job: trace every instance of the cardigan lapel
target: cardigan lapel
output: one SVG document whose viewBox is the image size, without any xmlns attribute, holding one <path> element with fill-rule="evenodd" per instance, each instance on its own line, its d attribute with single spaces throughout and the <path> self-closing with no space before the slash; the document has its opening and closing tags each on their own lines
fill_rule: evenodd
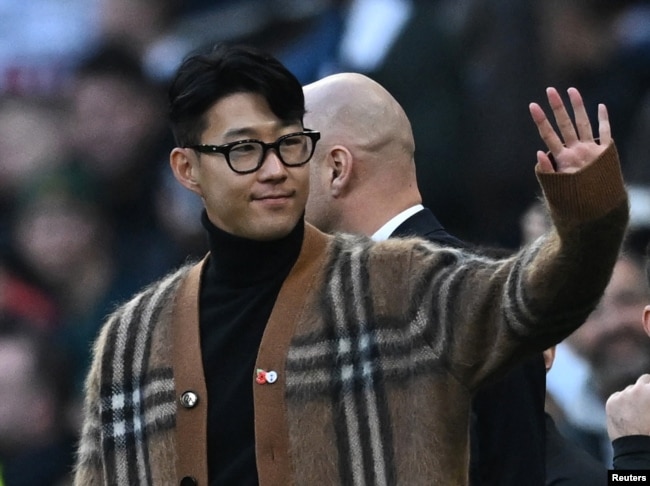
<svg viewBox="0 0 650 486">
<path fill-rule="evenodd" d="M 307 296 L 312 289 L 324 263 L 330 238 L 306 223 L 304 240 L 297 260 L 283 284 L 266 327 L 258 354 L 256 369 L 276 372 L 278 380 L 261 387 L 256 381 L 256 376 L 251 376 L 254 389 L 256 454 L 260 485 L 291 485 L 291 469 L 288 427 L 284 397 L 285 387 L 284 370 L 287 351 Z M 176 441 L 176 476 L 178 485 L 185 477 L 193 478 L 198 485 L 208 485 L 207 436 L 207 393 L 200 349 L 199 310 L 199 289 L 202 270 L 208 256 L 193 266 L 179 288 L 172 315 L 172 354 L 177 405 L 175 437 Z"/>
<path fill-rule="evenodd" d="M 287 411 L 285 398 L 286 390 L 285 371 L 286 357 L 298 320 L 301 316 L 308 296 L 313 291 L 326 260 L 328 244 L 332 239 L 306 223 L 303 245 L 297 261 L 282 286 L 265 330 L 257 359 L 256 367 L 261 373 L 275 371 L 274 382 L 259 383 L 253 380 L 254 391 L 256 455 L 260 486 L 288 486 L 292 484 L 292 474 Z"/>
<path fill-rule="evenodd" d="M 208 256 L 193 266 L 179 288 L 172 315 L 172 355 L 174 375 L 176 406 L 176 425 L 175 429 L 176 447 L 176 484 L 192 484 L 191 478 L 199 486 L 208 486 L 207 439 L 207 391 L 204 377 L 200 344 L 200 337 L 198 311 L 201 273 Z"/>
</svg>

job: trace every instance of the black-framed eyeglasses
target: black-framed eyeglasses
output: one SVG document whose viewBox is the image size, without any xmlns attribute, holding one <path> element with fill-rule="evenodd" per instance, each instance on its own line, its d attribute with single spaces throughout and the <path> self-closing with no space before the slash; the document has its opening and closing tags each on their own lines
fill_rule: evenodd
<svg viewBox="0 0 650 486">
<path fill-rule="evenodd" d="M 317 142 L 320 138 L 320 132 L 307 129 L 303 131 L 287 134 L 280 137 L 272 143 L 268 143 L 254 139 L 241 140 L 219 145 L 210 145 L 204 144 L 184 146 L 204 154 L 223 154 L 230 169 L 239 174 L 245 174 L 257 171 L 263 164 L 268 150 L 274 149 L 280 160 L 285 166 L 294 167 L 306 164 L 312 157 Z"/>
</svg>

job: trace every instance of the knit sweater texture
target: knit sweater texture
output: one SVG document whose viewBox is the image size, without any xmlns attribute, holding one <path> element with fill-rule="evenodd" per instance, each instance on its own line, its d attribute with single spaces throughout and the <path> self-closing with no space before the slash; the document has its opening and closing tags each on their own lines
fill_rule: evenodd
<svg viewBox="0 0 650 486">
<path fill-rule="evenodd" d="M 539 352 L 563 339 L 582 323 L 596 305 L 610 277 L 626 227 L 629 207 L 614 146 L 593 163 L 575 174 L 538 174 L 555 227 L 551 232 L 506 260 L 495 260 L 460 249 L 444 248 L 420 239 L 393 239 L 378 243 L 353 235 L 326 236 L 307 224 L 301 254 L 282 286 L 258 352 L 256 369 L 276 371 L 277 381 L 258 383 L 253 375 L 257 467 L 261 486 L 315 485 L 466 485 L 468 478 L 468 423 L 471 399 L 476 390 L 532 353 Z M 75 485 L 172 485 L 185 476 L 194 476 L 200 486 L 208 483 L 205 470 L 179 470 L 177 459 L 191 449 L 196 458 L 206 453 L 205 436 L 197 433 L 190 441 L 177 424 L 188 424 L 178 398 L 184 390 L 173 355 L 192 358 L 200 349 L 178 350 L 172 340 L 173 314 L 179 304 L 193 306 L 198 314 L 198 302 L 179 302 L 179 293 L 192 267 L 187 265 L 144 290 L 110 316 L 96 342 L 94 362 L 87 381 L 84 427 L 78 453 Z M 197 332 L 198 317 L 181 323 L 184 332 Z M 191 424 L 203 421 L 201 406 L 189 412 Z M 197 375 L 203 375 L 199 356 Z"/>
</svg>

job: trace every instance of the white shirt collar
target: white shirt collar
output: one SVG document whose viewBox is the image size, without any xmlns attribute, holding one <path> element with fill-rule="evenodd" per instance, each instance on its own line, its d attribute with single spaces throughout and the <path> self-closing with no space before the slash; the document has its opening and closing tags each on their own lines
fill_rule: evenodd
<svg viewBox="0 0 650 486">
<path fill-rule="evenodd" d="M 388 239 L 395 230 L 405 221 L 413 215 L 424 209 L 423 205 L 418 204 L 401 212 L 392 218 L 376 231 L 371 237 L 372 240 L 377 241 L 382 241 Z"/>
</svg>

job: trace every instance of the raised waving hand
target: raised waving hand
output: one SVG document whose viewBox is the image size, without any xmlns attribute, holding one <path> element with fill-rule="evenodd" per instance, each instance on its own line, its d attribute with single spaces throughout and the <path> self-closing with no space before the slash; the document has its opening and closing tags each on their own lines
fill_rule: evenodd
<svg viewBox="0 0 650 486">
<path fill-rule="evenodd" d="M 538 171 L 545 172 L 571 173 L 577 171 L 596 160 L 612 142 L 609 120 L 607 110 L 604 104 L 598 104 L 598 138 L 594 138 L 592 127 L 586 112 L 583 100 L 578 90 L 574 88 L 569 88 L 568 93 L 575 117 L 575 121 L 571 119 L 562 99 L 555 88 L 547 88 L 546 92 L 548 101 L 553 113 L 559 132 L 555 130 L 540 105 L 536 103 L 530 103 L 529 108 L 532 117 L 537 126 L 540 136 L 548 148 L 548 152 L 537 151 Z"/>
</svg>

